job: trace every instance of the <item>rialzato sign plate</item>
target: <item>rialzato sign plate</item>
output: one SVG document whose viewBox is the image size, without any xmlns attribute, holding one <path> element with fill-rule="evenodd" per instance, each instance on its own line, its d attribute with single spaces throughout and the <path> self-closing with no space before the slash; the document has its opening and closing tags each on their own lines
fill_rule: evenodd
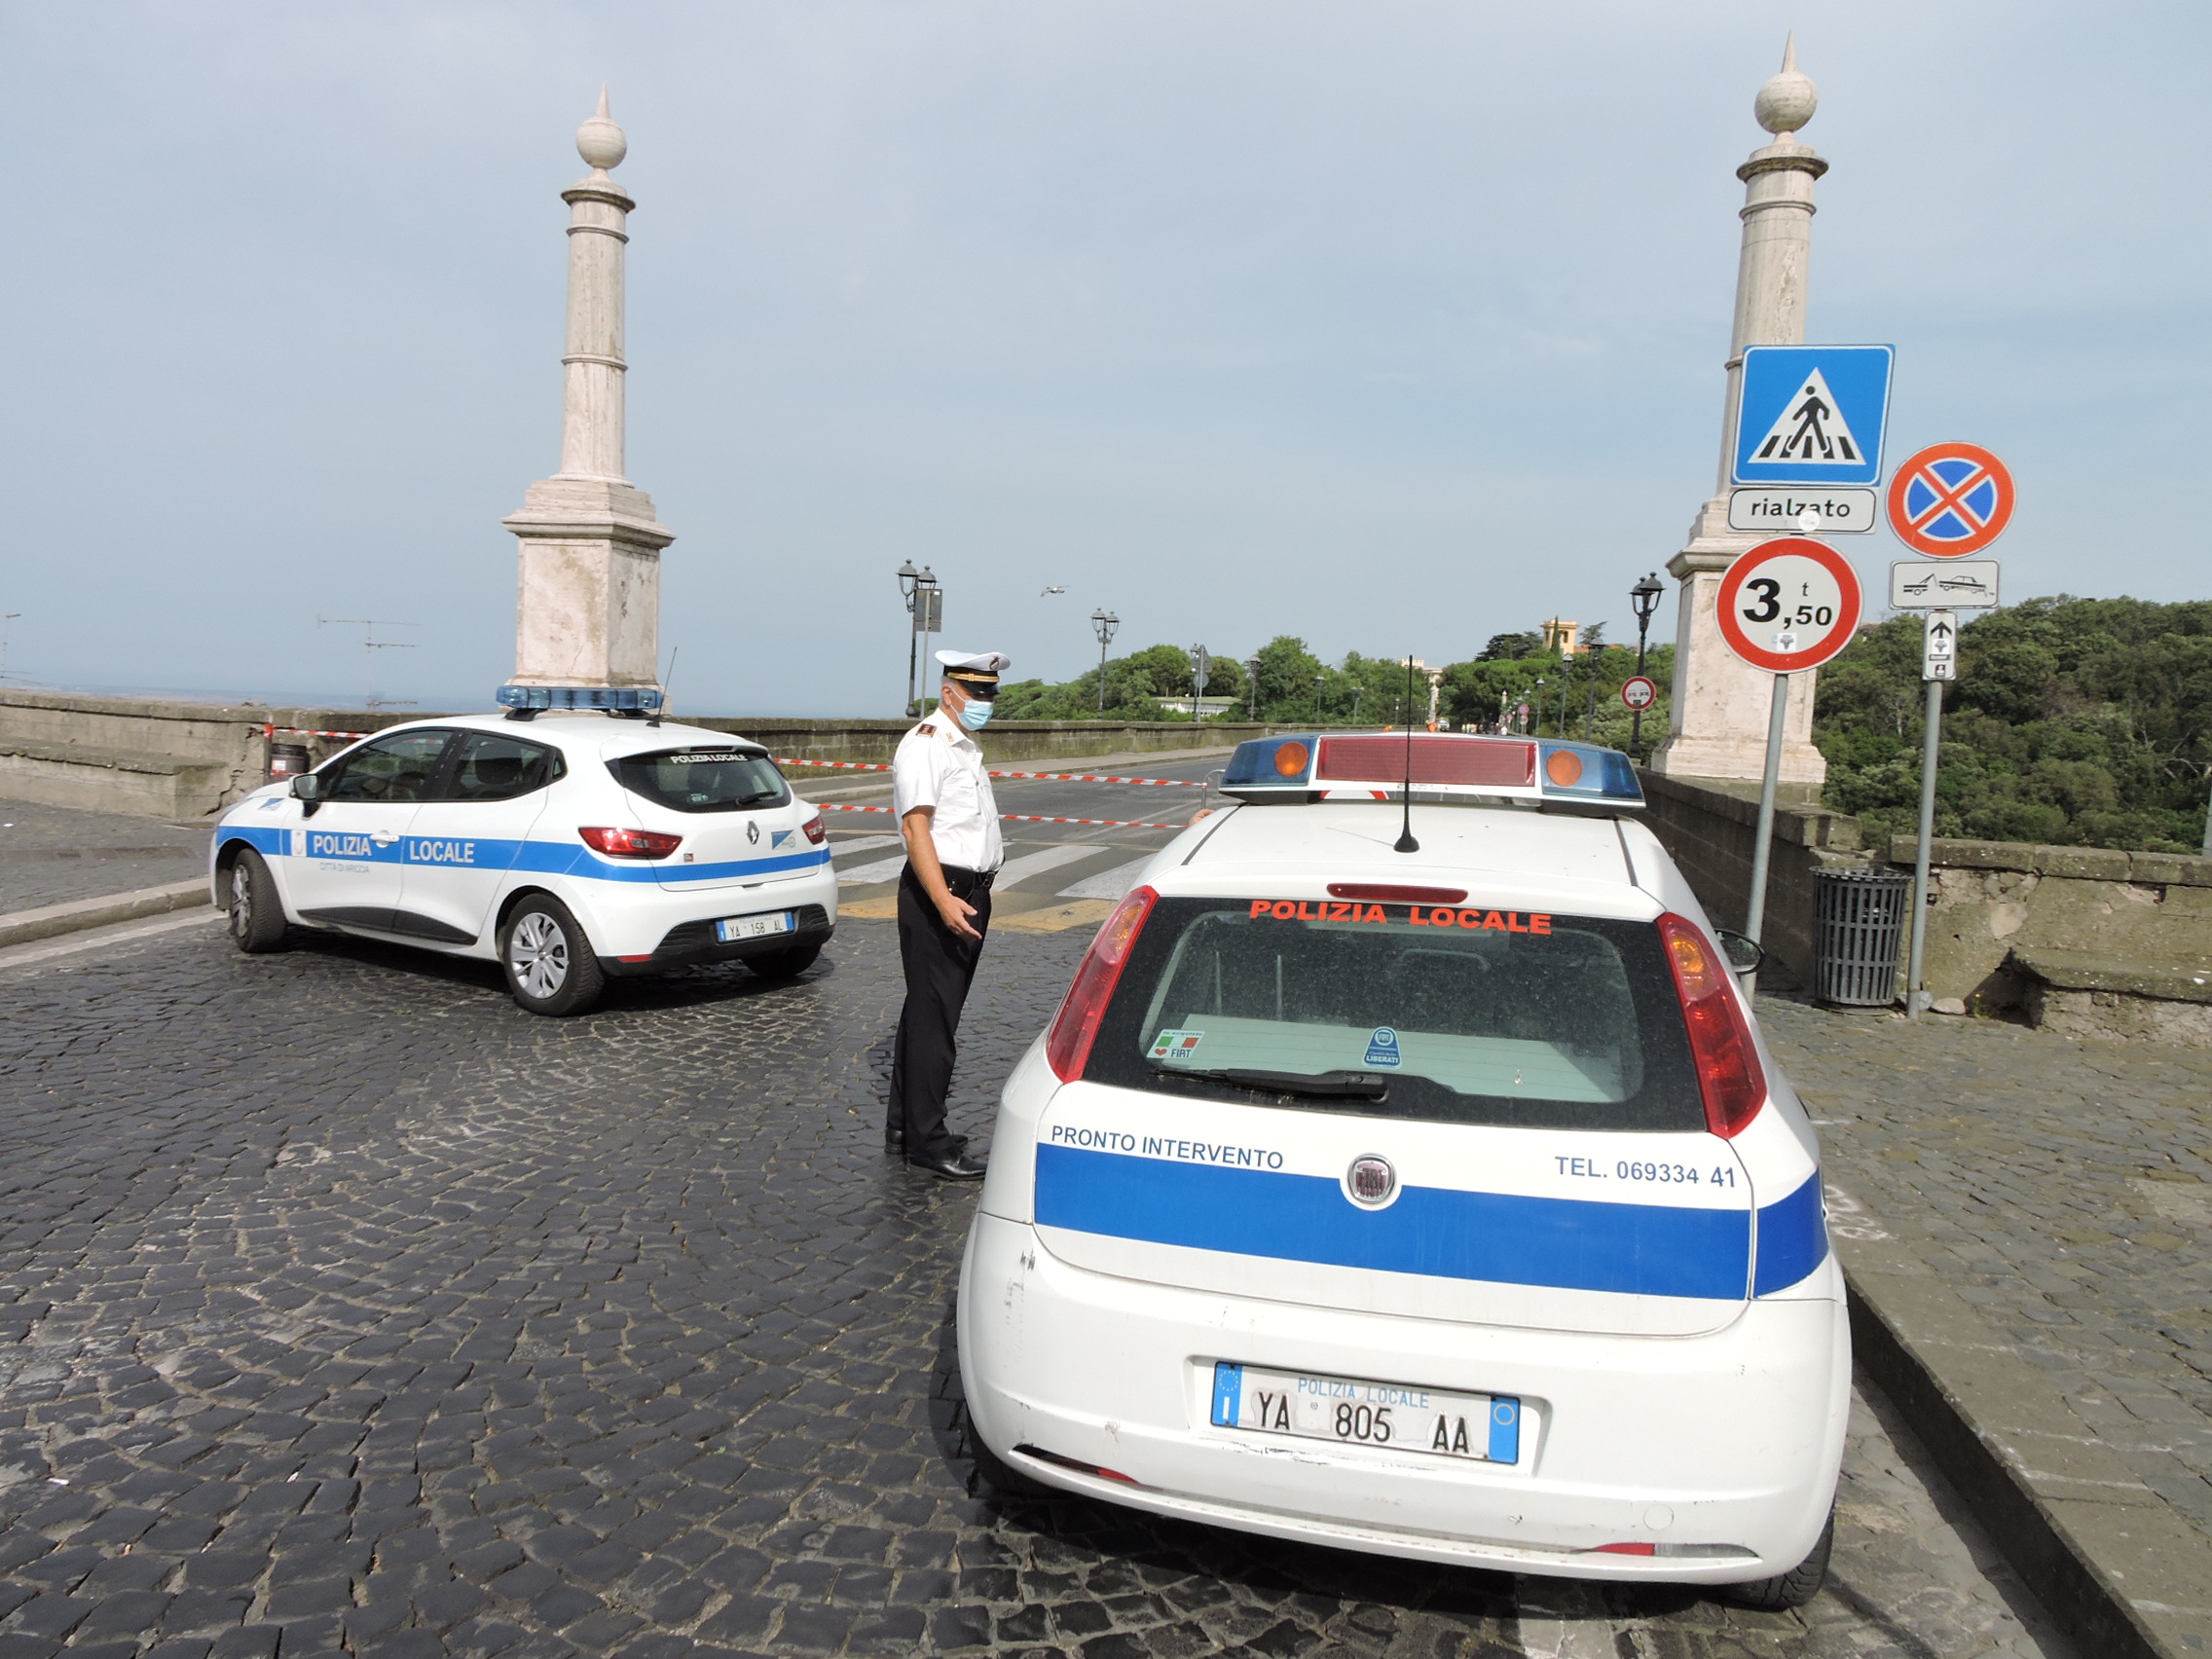
<svg viewBox="0 0 2212 1659">
<path fill-rule="evenodd" d="M 1776 673 L 1792 673 L 1817 668 L 1838 654 L 1852 640 L 1862 611 L 1862 589 L 1852 566 L 1840 552 L 1811 537 L 1771 538 L 1743 553 L 1724 572 L 1717 591 L 1717 620 L 1721 636 L 1735 654 L 1752 666 Z"/>
</svg>

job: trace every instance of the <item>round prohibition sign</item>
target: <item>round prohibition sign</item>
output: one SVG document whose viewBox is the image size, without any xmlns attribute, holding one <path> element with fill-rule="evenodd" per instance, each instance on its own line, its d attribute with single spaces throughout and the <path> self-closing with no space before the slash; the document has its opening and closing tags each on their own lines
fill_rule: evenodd
<svg viewBox="0 0 2212 1659">
<path fill-rule="evenodd" d="M 1738 557 L 1723 574 L 1717 593 L 1717 620 L 1722 637 L 1737 656 L 1753 666 L 1779 675 L 1818 668 L 1840 652 L 1852 640 L 1862 610 L 1862 589 L 1855 571 L 1843 555 L 1822 542 L 1804 537 L 1781 537 L 1762 542 Z"/>
<path fill-rule="evenodd" d="M 1622 703 L 1633 712 L 1641 712 L 1650 708 L 1657 700 L 1658 690 L 1654 682 L 1645 676 L 1635 676 L 1625 681 L 1619 693 Z"/>
<path fill-rule="evenodd" d="M 1955 441 L 1924 448 L 1896 468 L 1887 495 L 1887 513 L 1896 536 L 1918 553 L 1939 558 L 1963 557 L 1987 547 L 2006 530 L 2015 502 L 2015 487 L 2009 469 L 1993 453 L 1974 445 Z"/>
</svg>

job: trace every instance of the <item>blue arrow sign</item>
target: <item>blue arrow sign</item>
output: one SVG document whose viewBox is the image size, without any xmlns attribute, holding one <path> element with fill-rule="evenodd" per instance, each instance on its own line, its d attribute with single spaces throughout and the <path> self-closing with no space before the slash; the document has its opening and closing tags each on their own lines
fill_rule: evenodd
<svg viewBox="0 0 2212 1659">
<path fill-rule="evenodd" d="M 1744 354 L 1732 473 L 1735 484 L 1795 484 L 1870 485 L 1878 483 L 1895 348 L 1884 346 L 1768 346 L 1748 348 Z"/>
</svg>

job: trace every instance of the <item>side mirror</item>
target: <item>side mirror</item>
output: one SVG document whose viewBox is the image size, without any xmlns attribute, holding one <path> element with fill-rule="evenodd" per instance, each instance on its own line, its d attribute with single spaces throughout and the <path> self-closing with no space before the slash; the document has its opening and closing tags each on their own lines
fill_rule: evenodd
<svg viewBox="0 0 2212 1659">
<path fill-rule="evenodd" d="M 314 802 L 322 799 L 321 781 L 317 775 L 312 772 L 296 774 L 291 780 L 289 792 L 291 795 L 304 801 Z"/>
<path fill-rule="evenodd" d="M 1741 976 L 1757 972 L 1766 960 L 1769 954 L 1761 944 L 1743 934 L 1725 929 L 1715 929 L 1717 940 L 1733 972 Z"/>
</svg>

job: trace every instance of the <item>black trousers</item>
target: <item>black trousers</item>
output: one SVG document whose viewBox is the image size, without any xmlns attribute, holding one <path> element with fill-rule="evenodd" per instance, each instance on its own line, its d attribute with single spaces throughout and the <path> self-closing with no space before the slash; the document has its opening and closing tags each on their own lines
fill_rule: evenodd
<svg viewBox="0 0 2212 1659">
<path fill-rule="evenodd" d="M 945 1125 L 946 1100 L 955 1058 L 957 1030 L 979 957 L 982 940 L 957 936 L 942 920 L 909 865 L 902 873 L 898 895 L 898 927 L 906 993 L 895 1043 L 887 1128 L 903 1128 L 908 1158 L 933 1157 L 948 1151 L 951 1144 Z M 986 935 L 992 906 L 988 876 L 955 866 L 943 867 L 948 890 L 975 907 L 969 925 Z"/>
</svg>

